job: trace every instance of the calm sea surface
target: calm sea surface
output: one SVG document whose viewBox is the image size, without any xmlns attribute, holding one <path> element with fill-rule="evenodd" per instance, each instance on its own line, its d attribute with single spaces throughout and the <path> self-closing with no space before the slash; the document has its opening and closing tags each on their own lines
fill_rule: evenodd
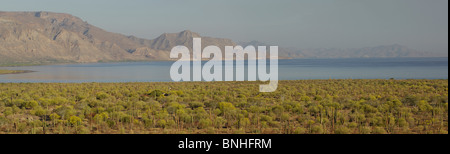
<svg viewBox="0 0 450 154">
<path fill-rule="evenodd" d="M 388 79 L 392 78 L 399 79 L 448 79 L 448 58 L 391 58 L 387 59 L 305 59 L 279 60 L 279 76 L 280 80 L 325 79 Z M 172 81 L 169 74 L 171 66 L 174 62 L 127 62 L 125 63 L 106 63 L 84 64 L 57 65 L 41 66 L 15 67 L 0 67 L 0 69 L 24 70 L 36 71 L 31 73 L 18 74 L 0 75 L 0 82 L 76 82 L 74 83 L 83 82 L 163 82 Z M 243 66 L 234 66 L 238 68 Z"/>
</svg>

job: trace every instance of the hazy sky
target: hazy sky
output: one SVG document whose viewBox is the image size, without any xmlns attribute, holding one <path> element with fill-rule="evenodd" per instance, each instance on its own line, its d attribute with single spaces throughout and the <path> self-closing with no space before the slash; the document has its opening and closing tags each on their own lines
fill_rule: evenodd
<svg viewBox="0 0 450 154">
<path fill-rule="evenodd" d="M 428 51 L 441 52 L 448 52 L 448 0 L 0 0 L 0 11 L 47 11 L 68 13 L 79 17 L 94 25 L 109 31 L 151 39 L 155 38 L 165 32 L 178 32 L 188 29 L 199 33 L 204 36 L 228 38 L 238 41 L 248 41 L 257 40 L 271 44 L 287 47 L 308 48 L 355 48 L 372 46 L 398 44 L 405 45 L 411 48 Z"/>
</svg>

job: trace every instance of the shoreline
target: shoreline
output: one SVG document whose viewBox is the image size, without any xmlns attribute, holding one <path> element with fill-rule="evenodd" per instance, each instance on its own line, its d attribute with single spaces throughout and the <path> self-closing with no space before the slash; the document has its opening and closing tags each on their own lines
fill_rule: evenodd
<svg viewBox="0 0 450 154">
<path fill-rule="evenodd" d="M 0 75 L 6 75 L 13 74 L 17 74 L 30 73 L 35 72 L 37 71 L 25 70 L 0 70 Z"/>
<path fill-rule="evenodd" d="M 36 66 L 45 66 L 60 65 L 64 65 L 85 64 L 104 64 L 115 63 L 119 63 L 148 62 L 175 62 L 181 59 L 174 59 L 172 60 L 135 60 L 137 61 L 132 60 L 128 61 L 129 60 L 119 61 L 109 61 L 89 62 L 65 62 L 45 63 L 34 64 L 32 63 L 8 63 L 0 64 L 0 67 L 15 67 Z M 344 59 L 407 59 L 426 58 L 449 58 L 447 57 L 381 57 L 361 58 L 345 58 L 347 57 L 339 58 L 316 58 L 312 57 L 310 58 L 278 58 L 278 60 L 298 60 L 319 59 L 327 60 Z M 201 59 L 202 62 L 211 61 L 209 60 Z M 185 61 L 190 61 L 192 62 L 194 60 L 187 60 Z M 228 61 L 226 60 L 221 60 L 224 61 Z"/>
<path fill-rule="evenodd" d="M 235 83 L 242 84 L 244 83 L 249 84 L 258 84 L 269 83 L 266 81 L 267 82 L 261 81 L 213 81 L 209 82 L 203 81 L 188 81 L 184 82 L 164 81 L 160 81 L 138 82 L 140 81 L 134 82 L 1 82 L 0 80 L 0 84 L 65 84 L 69 85 L 86 84 L 209 84 L 213 83 L 220 84 L 226 83 L 225 84 Z M 305 79 L 303 80 L 281 80 L 277 81 L 280 83 L 297 82 L 305 82 L 326 81 L 330 82 L 343 81 L 372 81 L 370 82 L 379 81 L 393 81 L 397 82 L 406 81 L 447 81 L 450 79 Z"/>
</svg>

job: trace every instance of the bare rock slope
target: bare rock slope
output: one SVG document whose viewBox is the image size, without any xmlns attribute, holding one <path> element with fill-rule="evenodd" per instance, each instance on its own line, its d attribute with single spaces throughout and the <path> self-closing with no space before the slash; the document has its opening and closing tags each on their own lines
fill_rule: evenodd
<svg viewBox="0 0 450 154">
<path fill-rule="evenodd" d="M 187 31 L 171 34 L 164 34 L 153 40 L 142 39 L 137 37 L 108 32 L 97 27 L 91 25 L 79 18 L 68 14 L 45 12 L 0 12 L 0 64 L 9 63 L 37 64 L 54 63 L 62 63 L 67 62 L 82 63 L 106 61 L 140 61 L 163 60 L 170 60 L 169 55 L 171 48 L 177 45 L 185 45 L 192 48 L 192 37 L 201 37 L 199 34 Z M 202 37 L 203 46 L 210 45 L 224 46 L 227 45 L 236 45 L 230 39 L 219 39 L 207 37 Z"/>
</svg>

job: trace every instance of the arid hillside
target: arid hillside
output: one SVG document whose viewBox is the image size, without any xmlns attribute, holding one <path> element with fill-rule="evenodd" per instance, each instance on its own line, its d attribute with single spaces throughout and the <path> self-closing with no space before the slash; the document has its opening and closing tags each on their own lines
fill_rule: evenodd
<svg viewBox="0 0 450 154">
<path fill-rule="evenodd" d="M 91 25 L 79 18 L 68 14 L 45 12 L 0 12 L 0 63 L 33 64 L 60 63 L 69 62 L 82 63 L 108 61 L 140 61 L 163 60 L 169 60 L 169 55 L 171 48 L 177 45 L 184 45 L 192 47 L 192 37 L 201 37 L 199 34 L 188 31 L 170 34 L 164 34 L 153 40 L 142 39 L 137 37 L 108 32 L 97 27 Z M 219 39 L 207 37 L 202 37 L 203 46 L 212 45 L 216 45 L 220 47 L 227 45 L 237 45 L 230 40 L 226 39 Z"/>
</svg>

